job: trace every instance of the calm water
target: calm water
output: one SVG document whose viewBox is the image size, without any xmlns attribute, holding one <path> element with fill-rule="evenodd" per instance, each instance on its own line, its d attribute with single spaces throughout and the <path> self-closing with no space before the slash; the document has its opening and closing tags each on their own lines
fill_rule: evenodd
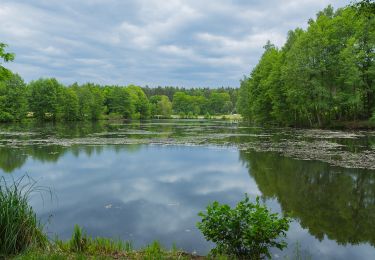
<svg viewBox="0 0 375 260">
<path fill-rule="evenodd" d="M 213 200 L 234 205 L 247 193 L 253 198 L 260 196 L 273 211 L 291 214 L 293 220 L 288 235 L 289 248 L 281 252 L 274 249 L 273 256 L 282 258 L 286 255 L 293 255 L 298 242 L 302 253 L 315 259 L 375 259 L 375 171 L 332 166 L 326 162 L 295 159 L 272 152 L 264 152 L 241 148 L 237 144 L 268 138 L 275 142 L 294 138 L 289 129 L 269 129 L 253 128 L 227 122 L 203 121 L 152 121 L 140 123 L 127 123 L 121 122 L 85 124 L 0 125 L 0 176 L 16 178 L 26 173 L 38 181 L 39 185 L 50 187 L 54 195 L 52 201 L 46 195 L 43 201 L 37 193 L 32 198 L 31 203 L 45 224 L 51 237 L 56 234 L 61 238 L 69 238 L 75 223 L 83 226 L 89 235 L 110 237 L 131 240 L 136 247 L 141 247 L 156 239 L 169 248 L 174 242 L 178 247 L 190 252 L 207 253 L 213 245 L 206 242 L 195 225 L 199 219 L 197 213 Z M 356 133 L 355 137 L 342 136 L 341 132 L 327 140 L 344 145 L 340 149 L 355 153 L 366 150 L 372 152 L 374 147 L 374 133 Z"/>
</svg>

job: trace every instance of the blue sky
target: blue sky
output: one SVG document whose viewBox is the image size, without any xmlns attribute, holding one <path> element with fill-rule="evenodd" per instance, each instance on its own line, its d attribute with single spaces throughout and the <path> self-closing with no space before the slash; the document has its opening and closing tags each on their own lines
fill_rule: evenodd
<svg viewBox="0 0 375 260">
<path fill-rule="evenodd" d="M 350 0 L 168 0 L 0 0 L 0 41 L 9 44 L 8 50 L 16 53 L 16 61 L 6 66 L 18 73 L 27 81 L 43 77 L 54 77 L 66 84 L 90 82 L 105 84 L 126 85 L 130 84 L 155 86 L 166 85 L 193 87 L 203 87 L 238 86 L 241 78 L 249 73 L 256 64 L 263 51 L 262 47 L 268 40 L 280 47 L 285 41 L 288 30 L 298 27 L 305 28 L 308 19 L 314 17 L 317 12 L 330 4 L 337 8 L 347 5 Z"/>
</svg>

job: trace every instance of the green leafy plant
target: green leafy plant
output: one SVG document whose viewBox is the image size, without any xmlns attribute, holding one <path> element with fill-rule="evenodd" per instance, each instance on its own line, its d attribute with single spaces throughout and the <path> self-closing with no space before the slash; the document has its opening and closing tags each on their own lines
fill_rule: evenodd
<svg viewBox="0 0 375 260">
<path fill-rule="evenodd" d="M 222 254 L 243 259 L 261 259 L 265 257 L 271 257 L 269 250 L 272 246 L 281 250 L 287 246 L 286 242 L 281 238 L 286 236 L 286 232 L 289 228 L 289 218 L 285 217 L 281 217 L 277 214 L 271 213 L 267 207 L 260 204 L 258 197 L 255 203 L 251 203 L 247 194 L 244 199 L 237 204 L 234 209 L 227 205 L 214 202 L 207 206 L 206 212 L 200 212 L 199 215 L 202 219 L 197 225 L 207 240 L 214 242 L 217 246 L 210 252 L 214 255 L 220 255 Z"/>
</svg>

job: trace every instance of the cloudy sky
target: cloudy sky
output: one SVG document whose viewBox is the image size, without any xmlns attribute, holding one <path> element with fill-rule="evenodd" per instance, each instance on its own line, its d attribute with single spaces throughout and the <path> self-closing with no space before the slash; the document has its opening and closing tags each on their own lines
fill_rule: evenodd
<svg viewBox="0 0 375 260">
<path fill-rule="evenodd" d="M 133 84 L 154 86 L 165 85 L 192 87 L 239 86 L 239 79 L 251 71 L 263 51 L 262 46 L 269 40 L 278 46 L 283 45 L 288 30 L 298 27 L 306 27 L 307 20 L 329 4 L 337 8 L 347 5 L 351 0 L 119 0 L 0 0 L 0 41 L 9 44 L 8 50 L 16 53 L 16 61 L 6 66 L 18 73 L 27 81 L 43 77 L 54 77 L 66 84 L 90 82 L 122 85 Z"/>
</svg>

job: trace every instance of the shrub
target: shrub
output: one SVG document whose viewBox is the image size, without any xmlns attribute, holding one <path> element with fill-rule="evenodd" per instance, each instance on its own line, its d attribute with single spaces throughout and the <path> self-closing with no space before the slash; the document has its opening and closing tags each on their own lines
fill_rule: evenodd
<svg viewBox="0 0 375 260">
<path fill-rule="evenodd" d="M 288 244 L 279 237 L 285 237 L 289 226 L 290 219 L 285 217 L 280 217 L 276 214 L 270 212 L 267 207 L 259 203 L 259 198 L 256 199 L 256 203 L 251 203 L 247 195 L 244 200 L 240 201 L 234 209 L 227 205 L 222 205 L 217 202 L 208 205 L 206 212 L 200 212 L 199 215 L 202 219 L 197 225 L 207 240 L 214 242 L 217 246 L 210 252 L 214 255 L 218 255 L 222 254 L 243 259 L 261 259 L 265 257 L 271 257 L 269 251 L 270 247 L 275 247 L 281 250 Z"/>
<path fill-rule="evenodd" d="M 28 178 L 26 185 L 24 182 L 25 177 L 15 180 L 10 185 L 6 182 L 4 176 L 0 180 L 0 256 L 12 255 L 17 254 L 31 247 L 38 247 L 47 245 L 48 241 L 47 237 L 43 232 L 43 228 L 37 220 L 36 215 L 32 207 L 28 205 L 29 196 L 33 192 L 39 190 L 35 182 Z"/>
</svg>

